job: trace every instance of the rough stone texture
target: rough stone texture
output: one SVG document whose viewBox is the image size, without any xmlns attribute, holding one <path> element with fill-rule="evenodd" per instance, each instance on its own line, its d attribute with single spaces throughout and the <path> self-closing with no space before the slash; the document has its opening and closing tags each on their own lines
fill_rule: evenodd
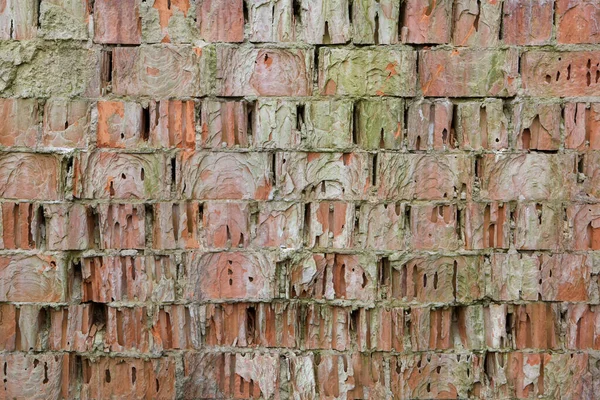
<svg viewBox="0 0 600 400">
<path fill-rule="evenodd" d="M 597 399 L 600 385 L 600 0 L 0 0 L 0 399 L 254 399 L 271 400 L 418 399 Z"/>
</svg>

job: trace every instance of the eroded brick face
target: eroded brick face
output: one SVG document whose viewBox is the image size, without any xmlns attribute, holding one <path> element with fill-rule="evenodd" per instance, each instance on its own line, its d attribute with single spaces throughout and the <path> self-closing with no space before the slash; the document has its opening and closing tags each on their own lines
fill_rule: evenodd
<svg viewBox="0 0 600 400">
<path fill-rule="evenodd" d="M 597 399 L 600 383 L 600 0 L 0 0 L 0 399 L 254 399 L 258 400 L 431 399 Z"/>
</svg>

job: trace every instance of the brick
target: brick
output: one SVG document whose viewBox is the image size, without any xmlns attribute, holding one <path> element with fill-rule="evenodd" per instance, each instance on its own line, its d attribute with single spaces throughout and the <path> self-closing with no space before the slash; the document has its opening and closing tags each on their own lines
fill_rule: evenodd
<svg viewBox="0 0 600 400">
<path fill-rule="evenodd" d="M 291 101 L 276 99 L 261 98 L 256 102 L 253 127 L 253 136 L 256 147 L 275 148 L 294 148 L 299 147 L 301 138 L 300 139 L 301 121 L 298 117 L 301 113 L 301 107 L 296 103 Z"/>
<path fill-rule="evenodd" d="M 96 218 L 95 210 L 85 205 L 81 204 L 61 203 L 63 204 L 46 204 L 43 208 L 43 215 L 45 219 L 45 224 L 36 229 L 40 230 L 42 226 L 45 228 L 46 244 L 49 250 L 83 250 L 97 246 L 96 239 Z"/>
<path fill-rule="evenodd" d="M 518 103 L 514 105 L 512 122 L 515 130 L 514 135 L 516 141 L 515 144 L 517 149 L 530 150 L 552 151 L 558 150 L 561 144 L 560 123 L 561 125 L 561 109 L 560 105 L 555 103 L 526 102 L 524 103 Z"/>
<path fill-rule="evenodd" d="M 404 11 L 403 26 L 401 31 L 402 43 L 427 44 L 437 44 L 450 42 L 452 25 L 452 1 L 446 0 L 431 2 L 420 0 L 407 0 Z"/>
<path fill-rule="evenodd" d="M 310 96 L 312 91 L 312 78 L 313 52 L 302 49 L 259 48 L 246 46 L 232 47 L 218 46 L 216 52 L 216 67 L 219 72 L 216 81 L 216 91 L 218 95 L 227 97 L 236 96 Z"/>
<path fill-rule="evenodd" d="M 354 226 L 354 246 L 379 250 L 402 250 L 406 248 L 406 239 L 409 227 L 410 216 L 406 214 L 410 211 L 410 207 L 400 202 L 394 203 L 380 203 L 376 204 L 364 203 L 360 205 L 356 205 L 354 211 L 354 221 L 350 221 Z"/>
<path fill-rule="evenodd" d="M 124 148 L 153 147 L 174 148 L 195 148 L 195 102 L 189 101 L 163 100 L 165 101 L 151 101 L 149 105 L 145 107 L 138 103 L 114 101 L 101 101 L 97 103 L 98 116 L 97 137 L 97 145 L 101 147 Z"/>
<path fill-rule="evenodd" d="M 77 397 L 76 389 L 69 386 L 72 367 L 69 355 L 7 353 L 0 356 L 0 363 L 4 364 L 3 385 L 3 395 L 7 398 L 16 398 L 21 397 L 31 399 L 44 399 L 49 397 L 56 398 L 62 398 Z"/>
<path fill-rule="evenodd" d="M 0 197 L 8 199 L 47 200 L 58 200 L 61 196 L 58 179 L 60 166 L 58 157 L 47 154 L 23 153 L 4 153 L 0 155 Z"/>
<path fill-rule="evenodd" d="M 201 145 L 205 148 L 212 148 L 216 149 L 224 147 L 249 147 L 252 138 L 253 128 L 250 118 L 254 109 L 252 103 L 233 101 L 226 102 L 207 100 L 202 103 L 201 114 L 202 127 L 201 128 Z"/>
<path fill-rule="evenodd" d="M 202 51 L 189 45 L 152 45 L 150 46 L 128 47 L 119 47 L 114 49 L 112 55 L 112 90 L 114 94 L 122 96 L 150 96 L 156 98 L 189 97 L 202 95 L 201 61 Z"/>
<path fill-rule="evenodd" d="M 145 43 L 191 43 L 197 37 L 196 22 L 196 13 L 190 11 L 192 4 L 189 0 L 156 0 L 152 5 L 144 2 L 140 5 L 140 10 L 142 21 L 142 38 Z"/>
<path fill-rule="evenodd" d="M 522 83 L 525 94 L 529 96 L 548 97 L 593 96 L 598 92 L 600 77 L 600 53 L 592 51 L 551 52 L 531 50 L 524 53 L 521 59 Z"/>
<path fill-rule="evenodd" d="M 143 248 L 145 245 L 145 207 L 140 205 L 132 204 L 98 204 L 99 235 L 100 245 L 101 249 Z"/>
<path fill-rule="evenodd" d="M 301 18 L 299 9 L 294 10 L 291 3 L 283 1 L 277 1 L 272 4 L 263 2 L 260 0 L 253 0 L 248 3 L 249 13 L 248 17 L 250 28 L 249 40 L 252 42 L 293 42 L 296 38 L 296 19 Z M 294 15 L 295 10 L 298 14 Z"/>
<path fill-rule="evenodd" d="M 598 215 L 600 208 L 595 204 L 574 204 L 567 207 L 566 211 L 569 224 L 569 228 L 571 239 L 571 245 L 574 250 L 593 250 L 600 249 L 600 229 Z"/>
<path fill-rule="evenodd" d="M 305 103 L 302 115 L 297 115 L 301 120 L 301 134 L 303 141 L 303 147 L 311 150 L 318 149 L 346 149 L 350 147 L 352 143 L 352 103 L 349 101 L 341 101 L 325 100 L 323 101 L 313 101 Z"/>
<path fill-rule="evenodd" d="M 89 26 L 91 21 L 90 14 L 91 3 L 87 0 L 43 0 L 39 3 L 38 34 L 46 39 L 65 39 L 84 40 L 88 39 Z"/>
<path fill-rule="evenodd" d="M 556 0 L 556 12 L 558 17 L 557 28 L 557 41 L 560 43 L 600 43 L 600 31 L 597 26 L 600 22 L 600 13 L 597 0 L 590 0 L 578 2 L 574 2 L 567 0 Z"/>
<path fill-rule="evenodd" d="M 437 200 L 459 198 L 465 198 L 470 191 L 471 186 L 472 166 L 470 160 L 462 154 L 458 155 L 399 154 L 384 153 L 377 157 L 378 164 L 376 169 L 378 193 L 379 198 L 398 200 L 403 199 L 409 200 L 418 199 Z"/>
<path fill-rule="evenodd" d="M 507 0 L 503 7 L 503 23 L 502 37 L 503 41 L 508 44 L 523 45 L 536 45 L 548 43 L 551 38 L 553 26 L 554 5 L 555 1 L 535 0 L 528 2 L 523 2 L 519 0 Z"/>
<path fill-rule="evenodd" d="M 302 23 L 303 40 L 312 44 L 342 44 L 348 42 L 350 38 L 350 21 L 348 0 L 319 0 L 313 1 L 301 0 L 301 7 L 300 16 Z"/>
<path fill-rule="evenodd" d="M 550 349 L 557 349 L 559 345 L 559 319 L 560 313 L 556 305 L 548 303 L 532 303 L 525 305 L 519 305 L 515 306 L 514 315 L 514 336 L 517 349 L 529 349 L 533 348 Z"/>
<path fill-rule="evenodd" d="M 9 147 L 16 146 L 34 147 L 38 144 L 39 124 L 38 118 L 39 109 L 38 102 L 33 99 L 0 99 L 0 117 L 4 123 L 0 127 L 0 145 Z"/>
<path fill-rule="evenodd" d="M 566 315 L 566 320 L 568 325 L 565 342 L 568 349 L 578 350 L 579 349 L 598 349 L 600 346 L 600 332 L 597 331 L 597 306 L 593 306 L 586 304 L 569 304 Z"/>
<path fill-rule="evenodd" d="M 185 198 L 198 199 L 250 199 L 263 200 L 268 198 L 272 188 L 272 183 L 270 177 L 270 161 L 267 153 L 233 153 L 187 152 L 182 154 L 180 166 L 177 175 L 178 190 Z"/>
<path fill-rule="evenodd" d="M 292 298 L 343 299 L 358 300 L 368 302 L 373 301 L 375 297 L 376 277 L 376 263 L 373 257 L 365 255 L 320 254 L 307 257 L 292 265 L 290 276 L 290 293 Z"/>
<path fill-rule="evenodd" d="M 353 42 L 363 44 L 396 44 L 399 40 L 399 28 L 398 26 L 401 8 L 400 3 L 393 1 L 386 0 L 379 2 L 360 2 L 352 3 Z"/>
<path fill-rule="evenodd" d="M 485 292 L 491 299 L 499 301 L 513 301 L 524 300 L 533 301 L 537 300 L 540 292 L 541 278 L 540 260 L 537 256 L 524 253 L 511 252 L 507 254 L 497 253 L 492 254 L 489 262 L 487 266 L 488 270 L 486 274 Z"/>
<path fill-rule="evenodd" d="M 360 148 L 368 150 L 385 149 L 401 149 L 404 138 L 404 114 L 405 106 L 403 101 L 399 99 L 393 99 L 385 98 L 380 100 L 360 100 L 354 104 L 353 127 L 353 139 Z"/>
<path fill-rule="evenodd" d="M 199 243 L 198 231 L 199 225 L 199 214 L 201 206 L 192 202 L 182 202 L 180 203 L 160 203 L 154 204 L 153 227 L 153 246 L 158 249 L 199 248 Z"/>
<path fill-rule="evenodd" d="M 46 102 L 44 109 L 44 118 L 42 134 L 42 145 L 47 147 L 64 148 L 85 148 L 87 144 L 87 134 L 90 128 L 91 119 L 89 103 L 83 100 L 70 101 L 59 99 L 51 99 Z"/>
<path fill-rule="evenodd" d="M 202 39 L 211 42 L 242 42 L 244 38 L 244 21 L 243 0 L 201 0 L 197 6 L 197 22 Z"/>
<path fill-rule="evenodd" d="M 483 97 L 487 96 L 506 97 L 515 96 L 517 89 L 518 65 L 519 58 L 516 49 L 500 50 L 487 50 L 475 51 L 471 49 L 456 49 L 454 50 L 422 50 L 419 59 L 419 76 L 423 93 L 426 96 L 471 97 Z"/>
<path fill-rule="evenodd" d="M 447 100 L 435 101 L 423 100 L 412 103 L 408 109 L 407 134 L 407 148 L 410 150 L 430 150 L 428 149 L 443 150 L 452 149 L 456 147 L 455 138 L 455 133 L 453 127 L 453 104 Z"/>
<path fill-rule="evenodd" d="M 369 175 L 369 161 L 365 153 L 323 153 L 277 152 L 275 160 L 275 185 L 279 198 L 287 200 L 299 199 L 302 194 L 311 199 L 347 199 L 362 198 L 371 186 Z"/>
<path fill-rule="evenodd" d="M 59 302 L 63 300 L 64 296 L 64 288 L 62 261 L 52 256 L 34 256 L 21 255 L 19 256 L 4 256 L 0 258 L 0 301 L 21 302 Z"/>
<path fill-rule="evenodd" d="M 317 202 L 305 204 L 305 219 L 304 223 L 305 241 L 305 246 L 309 248 L 315 247 L 332 248 L 348 248 L 351 242 L 355 218 L 354 209 L 351 204 L 343 202 L 329 201 Z"/>
<path fill-rule="evenodd" d="M 412 96 L 416 94 L 416 67 L 417 55 L 415 51 L 409 50 L 356 49 L 320 48 L 319 53 L 319 64 L 318 85 L 322 95 L 387 96 Z"/>
<path fill-rule="evenodd" d="M 476 175 L 481 181 L 480 195 L 482 199 L 501 201 L 520 200 L 543 201 L 569 199 L 575 181 L 575 177 L 573 172 L 574 160 L 571 155 L 561 154 L 531 154 L 518 155 L 485 155 L 480 159 L 476 160 Z M 527 179 L 525 179 L 522 171 L 527 171 Z"/>
<path fill-rule="evenodd" d="M 154 197 L 162 198 L 166 197 L 171 185 L 171 174 L 167 168 L 167 162 L 163 154 L 131 154 L 96 151 L 92 153 L 82 153 L 77 162 L 74 191 L 75 196 L 81 198 L 106 199 L 110 198 L 123 199 Z"/>
<path fill-rule="evenodd" d="M 600 163 L 600 152 L 595 151 L 591 151 L 585 154 L 580 154 L 577 158 L 577 171 L 579 186 L 579 194 L 582 198 L 597 199 L 600 197 L 599 182 L 600 177 L 599 173 Z"/>
<path fill-rule="evenodd" d="M 116 397 L 129 398 L 173 398 L 175 394 L 175 360 L 171 357 L 166 357 L 155 359 L 121 358 L 104 357 L 82 359 L 82 370 L 81 399 L 91 399 Z"/>
<path fill-rule="evenodd" d="M 509 204 L 499 203 L 468 203 L 465 209 L 465 249 L 478 249 L 497 248 L 508 249 L 510 245 L 510 227 L 511 223 L 510 214 L 511 210 Z M 527 239 L 522 236 L 521 240 Z"/>
<path fill-rule="evenodd" d="M 596 269 L 593 257 L 587 255 L 565 254 L 545 254 L 540 256 L 541 260 L 542 290 L 542 300 L 547 301 L 559 301 L 578 302 L 589 301 L 595 303 L 598 296 L 597 278 L 595 274 Z"/>
<path fill-rule="evenodd" d="M 562 228 L 560 222 L 563 220 L 562 215 L 562 209 L 554 205 L 537 203 L 535 204 L 518 204 L 515 213 L 516 229 L 514 233 L 516 248 L 520 250 L 560 250 L 562 246 Z"/>
<path fill-rule="evenodd" d="M 0 244 L 0 248 L 7 249 L 35 249 L 43 246 L 41 232 L 44 225 L 40 220 L 41 208 L 32 203 L 12 203 L 6 202 L 1 204 L 2 224 L 0 230 L 2 234 Z"/>
<path fill-rule="evenodd" d="M 208 202 L 203 205 L 202 219 L 203 233 L 206 247 L 210 249 L 227 248 L 238 248 L 248 247 L 251 239 L 251 214 L 256 212 L 248 203 L 224 203 Z"/>
<path fill-rule="evenodd" d="M 186 283 L 184 293 L 184 298 L 190 300 L 237 299 L 242 300 L 269 300 L 273 298 L 274 290 L 275 263 L 268 254 L 259 253 L 226 252 L 228 253 L 195 253 L 191 258 L 186 268 L 187 272 Z"/>
<path fill-rule="evenodd" d="M 50 324 L 48 334 L 48 348 L 52 350 L 59 351 L 63 350 L 84 352 L 93 350 L 94 341 L 97 334 L 105 323 L 105 308 L 96 304 L 82 304 L 49 310 Z"/>
<path fill-rule="evenodd" d="M 456 3 L 453 9 L 454 14 L 453 17 L 454 22 L 453 35 L 453 44 L 460 46 L 493 46 L 498 45 L 502 20 L 502 3 L 494 0 L 477 1 L 473 0 L 464 0 Z"/>
<path fill-rule="evenodd" d="M 172 302 L 175 298 L 176 259 L 170 256 L 108 256 L 86 257 L 72 267 L 70 281 L 75 283 L 79 282 L 81 293 L 73 293 L 85 302 L 108 303 L 114 301 L 139 301 L 144 302 L 150 299 L 163 302 Z"/>
<path fill-rule="evenodd" d="M 302 243 L 301 235 L 302 223 L 302 209 L 301 205 L 287 202 L 261 202 L 258 206 L 258 219 L 256 222 L 256 236 L 252 241 L 253 245 L 260 247 L 299 248 Z"/>
<path fill-rule="evenodd" d="M 564 106 L 565 132 L 565 148 L 583 150 L 587 148 L 594 150 L 600 150 L 600 135 L 596 134 L 600 131 L 600 104 L 596 103 L 589 104 L 568 102 Z"/>
<path fill-rule="evenodd" d="M 5 2 L 0 13 L 0 40 L 8 40 L 12 39 L 21 40 L 34 39 L 37 34 L 38 4 L 35 0 L 26 0 L 15 2 Z"/>
<path fill-rule="evenodd" d="M 460 245 L 460 230 L 458 218 L 458 211 L 456 206 L 451 204 L 442 204 L 438 205 L 428 205 L 412 206 L 410 210 L 412 245 L 413 249 L 424 250 L 457 250 Z"/>
<path fill-rule="evenodd" d="M 96 43 L 115 44 L 141 44 L 141 20 L 138 1 L 132 0 L 126 0 L 118 2 L 114 2 L 109 0 L 94 1 L 94 40 Z"/>
<path fill-rule="evenodd" d="M 45 330 L 46 320 L 47 314 L 45 309 L 38 305 L 24 305 L 17 306 L 10 304 L 5 304 L 0 307 L 2 315 L 2 321 L 0 321 L 0 330 L 3 334 L 3 339 L 0 343 L 1 350 L 12 351 L 16 350 L 23 351 L 40 351 L 45 350 L 43 337 Z"/>
<path fill-rule="evenodd" d="M 456 114 L 453 119 L 456 137 L 460 148 L 466 150 L 479 150 L 483 149 L 496 150 L 503 150 L 508 149 L 509 143 L 508 127 L 509 123 L 509 116 L 504 112 L 502 99 L 487 99 L 482 102 L 468 102 L 460 103 L 455 105 Z"/>
<path fill-rule="evenodd" d="M 147 327 L 147 310 L 143 307 L 122 308 L 106 307 L 106 330 L 104 339 L 105 345 L 105 349 L 116 352 L 122 352 L 135 349 L 141 352 L 147 351 L 149 344 L 149 333 Z"/>
<path fill-rule="evenodd" d="M 151 332 L 152 336 L 153 350 L 158 351 L 177 349 L 187 349 L 200 348 L 200 324 L 202 323 L 200 313 L 205 310 L 202 306 L 164 305 L 153 315 Z M 207 327 L 203 323 L 202 327 Z"/>
</svg>

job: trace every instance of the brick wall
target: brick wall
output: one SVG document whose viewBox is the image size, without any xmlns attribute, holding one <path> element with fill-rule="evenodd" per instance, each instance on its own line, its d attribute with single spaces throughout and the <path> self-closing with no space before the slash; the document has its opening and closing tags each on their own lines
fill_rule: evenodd
<svg viewBox="0 0 600 400">
<path fill-rule="evenodd" d="M 163 399 L 401 399 L 496 398 L 597 399 L 600 379 L 600 0 L 0 0 L 0 379 L 0 398 Z"/>
</svg>

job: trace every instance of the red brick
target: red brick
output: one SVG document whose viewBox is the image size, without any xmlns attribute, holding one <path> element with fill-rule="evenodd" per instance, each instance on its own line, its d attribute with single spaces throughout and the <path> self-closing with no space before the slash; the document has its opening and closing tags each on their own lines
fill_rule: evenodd
<svg viewBox="0 0 600 400">
<path fill-rule="evenodd" d="M 585 301 L 595 302 L 599 295 L 597 289 L 598 279 L 594 271 L 593 260 L 592 256 L 576 254 L 545 254 L 540 256 L 541 262 L 541 277 L 542 281 L 541 288 L 542 300 L 547 301 L 581 302 Z"/>
<path fill-rule="evenodd" d="M 48 333 L 48 349 L 56 351 L 63 351 L 61 350 L 84 352 L 93 350 L 94 342 L 96 335 L 102 328 L 105 323 L 105 308 L 96 304 L 80 304 L 61 308 L 53 309 L 49 309 L 50 317 L 50 325 Z"/>
<path fill-rule="evenodd" d="M 43 338 L 47 321 L 47 310 L 38 305 L 23 305 L 17 306 L 10 304 L 5 304 L 0 307 L 1 318 L 0 323 L 0 331 L 3 335 L 0 344 L 0 349 L 8 351 L 41 351 L 45 350 L 45 341 Z"/>
<path fill-rule="evenodd" d="M 379 250 L 401 250 L 406 248 L 406 239 L 409 228 L 410 217 L 406 213 L 410 211 L 408 205 L 398 202 L 394 203 L 383 203 L 375 204 L 365 203 L 355 206 L 354 215 L 354 246 Z"/>
<path fill-rule="evenodd" d="M 574 204 L 567 207 L 567 219 L 569 222 L 569 226 L 571 237 L 571 248 L 575 250 L 600 250 L 600 206 L 596 204 Z"/>
<path fill-rule="evenodd" d="M 567 323 L 567 328 L 565 342 L 568 349 L 576 350 L 585 349 L 592 349 L 596 350 L 600 349 L 600 330 L 597 328 L 599 324 L 597 315 L 598 307 L 587 304 L 569 304 L 565 319 Z"/>
<path fill-rule="evenodd" d="M 565 132 L 566 130 L 565 145 L 566 148 L 582 150 L 588 148 L 592 150 L 600 150 L 600 103 L 594 103 L 590 104 L 582 103 L 577 103 L 569 102 L 564 105 Z"/>
<path fill-rule="evenodd" d="M 89 103 L 84 100 L 67 101 L 60 99 L 51 99 L 46 102 L 44 110 L 44 119 L 42 137 L 42 145 L 47 147 L 66 148 L 84 148 L 87 143 L 87 134 L 91 119 Z"/>
<path fill-rule="evenodd" d="M 106 331 L 104 337 L 105 349 L 114 352 L 122 352 L 132 350 L 136 350 L 142 352 L 147 352 L 149 344 L 149 331 L 147 327 L 147 311 L 145 307 L 122 308 L 106 307 Z"/>
<path fill-rule="evenodd" d="M 312 52 L 302 49 L 288 49 L 241 47 L 228 47 L 218 46 L 216 52 L 216 65 L 219 72 L 217 82 L 217 94 L 223 96 L 309 96 L 312 91 L 312 72 L 313 56 Z"/>
<path fill-rule="evenodd" d="M 258 219 L 256 222 L 256 237 L 253 238 L 252 242 L 255 246 L 264 247 L 295 248 L 301 247 L 302 243 L 301 231 L 302 227 L 302 208 L 300 204 L 284 202 L 259 202 Z"/>
<path fill-rule="evenodd" d="M 290 296 L 294 298 L 343 299 L 366 301 L 373 301 L 375 297 L 376 279 L 376 261 L 372 256 L 366 255 L 322 254 L 314 254 L 303 259 L 291 266 L 289 279 L 290 287 Z"/>
<path fill-rule="evenodd" d="M 104 249 L 141 248 L 145 247 L 145 207 L 140 205 L 130 204 L 102 204 L 98 205 L 99 225 L 100 246 Z"/>
<path fill-rule="evenodd" d="M 406 154 L 384 153 L 377 156 L 376 181 L 378 188 L 378 196 L 383 199 L 398 200 L 403 199 L 410 200 L 414 199 L 433 200 L 451 199 L 455 198 L 464 199 L 470 192 L 472 184 L 472 161 L 463 154 L 448 155 L 436 154 Z"/>
<path fill-rule="evenodd" d="M 270 176 L 270 161 L 267 153 L 186 152 L 182 154 L 180 168 L 177 172 L 178 191 L 186 198 L 197 199 L 250 199 L 263 200 L 268 198 L 272 188 Z"/>
<path fill-rule="evenodd" d="M 242 42 L 244 39 L 244 25 L 243 0 L 201 0 L 197 6 L 197 22 L 202 39 L 211 42 Z"/>
<path fill-rule="evenodd" d="M 22 255 L 18 256 L 6 256 L 0 257 L 0 301 L 31 302 L 58 302 L 64 299 L 64 286 L 62 266 L 62 261 L 52 256 L 33 256 Z"/>
<path fill-rule="evenodd" d="M 253 0 L 248 3 L 248 9 L 249 16 L 248 21 L 250 34 L 248 38 L 250 42 L 293 42 L 296 38 L 296 31 L 297 21 L 300 17 L 300 10 L 293 10 L 292 3 L 275 2 L 273 5 L 261 2 L 260 0 Z M 299 13 L 294 16 L 294 11 Z"/>
<path fill-rule="evenodd" d="M 171 45 L 154 45 L 156 46 L 118 47 L 113 50 L 112 57 L 112 85 L 113 93 L 122 96 L 150 96 L 156 98 L 189 97 L 201 95 L 201 49 L 186 45 L 175 46 Z"/>
<path fill-rule="evenodd" d="M 577 171 L 579 186 L 579 195 L 581 199 L 586 198 L 591 200 L 600 199 L 600 152 L 594 151 L 590 151 L 585 154 L 579 154 L 577 158 Z"/>
<path fill-rule="evenodd" d="M 502 19 L 502 2 L 495 0 L 486 0 L 482 1 L 472 0 L 467 0 L 456 4 L 453 9 L 454 15 L 453 40 L 454 45 L 463 46 L 494 46 L 498 44 Z"/>
<path fill-rule="evenodd" d="M 319 49 L 318 84 L 321 94 L 326 95 L 382 96 L 412 96 L 416 94 L 416 69 L 417 53 L 412 50 L 391 50 L 378 48 L 360 49 L 329 48 L 326 47 Z"/>
<path fill-rule="evenodd" d="M 502 203 L 468 203 L 465 209 L 465 249 L 472 249 L 503 248 L 508 249 L 510 245 L 510 205 Z"/>
<path fill-rule="evenodd" d="M 600 43 L 600 10 L 598 0 L 592 0 L 574 1 L 566 0 L 556 0 L 556 13 L 558 18 L 557 29 L 557 39 L 559 43 Z"/>
<path fill-rule="evenodd" d="M 180 203 L 158 203 L 154 204 L 153 228 L 153 247 L 158 249 L 199 248 L 199 243 L 198 230 L 200 205 L 193 202 L 182 202 Z"/>
<path fill-rule="evenodd" d="M 76 172 L 74 188 L 75 196 L 81 198 L 106 199 L 110 198 L 119 199 L 147 198 L 151 197 L 160 198 L 167 198 L 171 184 L 171 171 L 168 171 L 167 162 L 163 154 L 137 154 L 115 153 L 100 151 L 96 151 L 92 153 L 82 153 L 77 161 L 79 166 Z"/>
<path fill-rule="evenodd" d="M 410 150 L 428 150 L 433 149 L 441 151 L 456 148 L 455 137 L 455 133 L 453 127 L 453 104 L 447 100 L 434 101 L 426 100 L 422 100 L 413 103 L 409 106 L 407 126 L 407 148 Z"/>
<path fill-rule="evenodd" d="M 520 200 L 545 201 L 569 199 L 575 183 L 575 175 L 573 171 L 574 157 L 570 154 L 532 154 L 493 155 L 489 154 L 476 160 L 476 175 L 481 183 L 480 195 L 482 199 L 501 201 Z"/>
<path fill-rule="evenodd" d="M 94 359 L 88 358 L 82 358 L 82 368 L 83 369 L 80 399 L 118 398 L 153 398 L 170 399 L 175 397 L 175 372 L 176 368 L 175 361 L 172 357 L 166 357 L 154 359 L 98 357 Z"/>
<path fill-rule="evenodd" d="M 529 96 L 548 97 L 593 96 L 597 94 L 600 87 L 600 52 L 594 51 L 553 52 L 532 50 L 524 53 L 521 59 L 522 83 L 525 94 Z"/>
<path fill-rule="evenodd" d="M 161 351 L 175 349 L 187 349 L 200 348 L 200 308 L 197 306 L 167 305 L 162 307 L 154 313 L 152 321 L 152 326 L 151 330 L 153 351 Z"/>
<path fill-rule="evenodd" d="M 324 201 L 316 203 L 309 203 L 305 204 L 305 219 L 304 223 L 305 241 L 305 246 L 310 248 L 314 247 L 321 248 L 346 248 L 350 246 L 355 218 L 354 213 L 354 209 L 351 204 L 343 202 L 333 202 Z"/>
<path fill-rule="evenodd" d="M 189 0 L 156 0 L 150 9 L 142 7 L 142 29 L 144 33 L 144 42 L 161 43 L 190 43 L 192 40 L 192 36 L 197 36 L 195 22 L 196 15 L 189 12 L 192 4 Z"/>
<path fill-rule="evenodd" d="M 4 202 L 0 206 L 2 217 L 0 248 L 7 249 L 34 249 L 42 246 L 41 239 L 41 229 L 42 225 L 40 219 L 41 208 L 31 203 L 14 203 Z"/>
<path fill-rule="evenodd" d="M 422 0 L 408 0 L 404 7 L 404 17 L 402 21 L 401 37 L 403 43 L 428 44 L 433 44 L 446 43 L 450 42 L 452 25 L 452 1 L 448 0 L 435 1 L 433 2 Z"/>
<path fill-rule="evenodd" d="M 74 375 L 74 362 L 69 355 L 45 354 L 5 353 L 0 356 L 0 362 L 3 366 L 3 388 L 2 395 L 4 399 L 15 398 L 39 399 L 56 398 L 77 398 L 77 390 L 71 380 Z"/>
<path fill-rule="evenodd" d="M 306 195 L 308 199 L 350 199 L 361 198 L 371 188 L 371 182 L 369 176 L 369 161 L 366 153 L 324 153 L 276 152 L 275 186 L 281 199 L 290 200 L 298 200 L 302 194 Z"/>
<path fill-rule="evenodd" d="M 460 148 L 466 150 L 479 150 L 483 149 L 498 150 L 503 150 L 508 149 L 509 141 L 508 128 L 509 122 L 509 118 L 505 113 L 503 109 L 503 102 L 499 99 L 487 99 L 482 102 L 463 102 L 455 105 L 456 109 L 456 114 L 453 119 L 455 127 L 455 133 Z"/>
<path fill-rule="evenodd" d="M 139 301 L 144 302 L 151 299 L 162 302 L 171 302 L 175 300 L 175 279 L 177 275 L 176 262 L 172 256 L 104 256 L 100 257 L 87 257 L 82 259 L 78 265 L 73 266 L 71 278 L 72 286 L 80 285 L 82 294 L 74 293 L 85 302 L 90 301 L 104 303 L 115 301 Z"/>
<path fill-rule="evenodd" d="M 184 298 L 190 300 L 205 300 L 226 299 L 249 300 L 271 300 L 274 295 L 275 262 L 271 259 L 270 255 L 259 253 L 225 252 L 227 253 L 194 253 L 185 269 L 187 273 L 184 292 Z"/>
<path fill-rule="evenodd" d="M 0 155 L 0 197 L 7 199 L 50 200 L 58 200 L 61 196 L 58 179 L 60 166 L 58 156 L 46 154 L 22 153 L 5 153 Z"/>
<path fill-rule="evenodd" d="M 553 26 L 554 4 L 554 0 L 533 0 L 529 1 L 515 0 L 505 0 L 503 8 L 503 20 L 502 39 L 506 44 L 527 45 L 544 44 L 550 42 Z"/>
<path fill-rule="evenodd" d="M 34 147 L 38 144 L 39 122 L 39 108 L 37 100 L 33 99 L 0 99 L 0 118 L 3 122 L 0 128 L 0 145 L 5 146 L 15 146 Z"/>
<path fill-rule="evenodd" d="M 96 43 L 117 44 L 140 44 L 142 35 L 141 28 L 141 20 L 139 7 L 139 3 L 135 0 L 124 0 L 116 2 L 111 0 L 99 0 L 94 2 L 94 40 Z"/>
<path fill-rule="evenodd" d="M 487 273 L 490 279 L 486 278 L 485 291 L 487 296 L 496 301 L 516 301 L 520 300 L 531 301 L 537 301 L 540 295 L 542 283 L 540 261 L 537 256 L 524 253 L 510 252 L 512 253 L 496 253 L 491 255 L 490 259 L 486 264 Z"/>
<path fill-rule="evenodd" d="M 234 101 L 226 102 L 207 100 L 202 103 L 201 118 L 202 122 L 201 133 L 201 141 L 202 147 L 217 149 L 223 147 L 250 147 L 249 139 L 252 139 L 253 126 L 248 124 L 251 114 L 254 110 L 252 103 Z"/>
<path fill-rule="evenodd" d="M 24 0 L 16 2 L 4 2 L 0 14 L 0 40 L 8 40 L 12 39 L 21 40 L 33 39 L 37 36 L 38 18 L 38 8 L 35 0 Z"/>
<path fill-rule="evenodd" d="M 563 227 L 560 222 L 563 221 L 562 208 L 555 205 L 538 203 L 534 204 L 525 204 L 519 203 L 515 211 L 515 217 L 516 229 L 514 233 L 516 248 L 520 250 L 560 250 L 563 242 L 562 237 Z"/>
<path fill-rule="evenodd" d="M 249 117 L 254 117 L 254 123 L 252 124 L 252 131 L 254 142 L 257 147 L 274 148 L 297 148 L 300 144 L 300 134 L 301 126 L 299 118 L 301 107 L 297 102 L 279 99 L 262 98 L 258 99 L 253 110 L 254 114 Z"/>
<path fill-rule="evenodd" d="M 438 205 L 416 205 L 411 207 L 410 214 L 411 221 L 412 247 L 419 250 L 457 250 L 460 245 L 460 230 L 458 218 L 458 211 L 456 206 L 451 204 L 442 204 Z"/>
<path fill-rule="evenodd" d="M 514 311 L 514 336 L 515 344 L 517 349 L 558 349 L 560 332 L 559 323 L 560 310 L 555 304 L 547 303 L 531 303 L 524 305 L 516 305 Z"/>
<path fill-rule="evenodd" d="M 250 215 L 252 211 L 248 203 L 224 203 L 208 202 L 203 204 L 203 215 L 202 219 L 203 233 L 206 247 L 210 249 L 217 248 L 236 248 L 248 247 L 251 237 L 250 231 L 251 227 Z"/>
<path fill-rule="evenodd" d="M 457 49 L 453 50 L 422 50 L 419 59 L 419 75 L 422 91 L 425 96 L 472 97 L 483 97 L 487 96 L 506 97 L 514 96 L 517 90 L 518 64 L 519 60 L 518 53 L 515 49 L 501 50 L 486 50 Z"/>
<path fill-rule="evenodd" d="M 59 204 L 46 204 L 43 208 L 43 215 L 45 218 L 45 226 L 46 244 L 49 250 L 83 250 L 97 246 L 95 242 L 95 210 L 85 205 L 76 203 L 61 203 Z"/>
<path fill-rule="evenodd" d="M 97 103 L 98 114 L 97 143 L 99 147 L 131 148 L 151 146 L 160 147 L 195 148 L 195 102 L 189 101 L 163 100 L 165 101 L 153 101 L 145 108 L 138 103 L 114 101 L 101 101 Z"/>
<path fill-rule="evenodd" d="M 514 104 L 512 123 L 515 129 L 514 133 L 516 149 L 550 151 L 558 150 L 561 144 L 561 135 L 560 131 L 561 119 L 561 107 L 558 103 L 528 102 Z"/>
</svg>

